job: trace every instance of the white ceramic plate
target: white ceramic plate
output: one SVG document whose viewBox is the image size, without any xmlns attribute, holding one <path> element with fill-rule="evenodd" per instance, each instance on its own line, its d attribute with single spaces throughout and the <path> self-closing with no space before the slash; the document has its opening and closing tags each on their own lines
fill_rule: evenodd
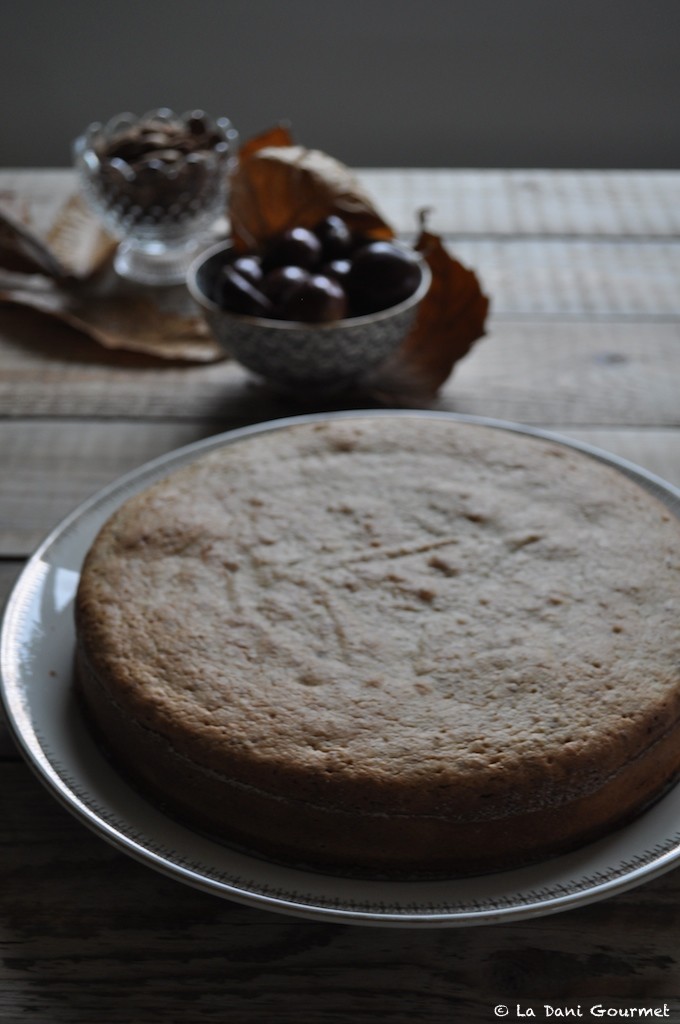
<svg viewBox="0 0 680 1024">
<path fill-rule="evenodd" d="M 296 422 L 324 419 L 328 416 L 305 416 L 233 431 L 193 444 L 155 460 L 114 483 L 79 508 L 48 536 L 24 569 L 9 599 L 1 637 L 2 692 L 7 714 L 22 751 L 43 782 L 64 805 L 95 832 L 129 854 L 176 879 L 223 897 L 284 913 L 348 923 L 396 926 L 445 926 L 483 924 L 538 916 L 582 905 L 638 885 L 680 864 L 680 785 L 632 824 L 577 852 L 529 868 L 463 880 L 400 882 L 354 880 L 289 868 L 237 852 L 176 823 L 132 789 L 100 753 L 83 722 L 71 688 L 74 647 L 73 603 L 82 560 L 101 525 L 124 500 L 164 475 L 209 450 Z M 404 412 L 399 415 L 440 416 L 548 438 L 612 464 L 661 498 L 680 516 L 680 491 L 640 469 L 600 451 L 545 432 L 487 419 L 440 413 Z M 385 415 L 379 412 L 335 413 L 331 417 Z"/>
</svg>

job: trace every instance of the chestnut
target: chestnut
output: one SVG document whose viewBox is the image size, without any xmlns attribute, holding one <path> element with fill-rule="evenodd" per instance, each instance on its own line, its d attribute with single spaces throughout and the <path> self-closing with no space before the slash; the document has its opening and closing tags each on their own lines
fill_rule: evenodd
<svg viewBox="0 0 680 1024">
<path fill-rule="evenodd" d="M 354 240 L 353 235 L 346 223 L 338 215 L 330 215 L 315 226 L 314 232 L 322 244 L 322 259 L 327 262 L 347 257 L 351 251 Z"/>
<path fill-rule="evenodd" d="M 303 268 L 295 265 L 286 265 L 284 266 L 276 267 L 264 275 L 261 284 L 262 290 L 276 307 L 281 305 L 291 287 L 303 281 L 308 281 L 311 273 Z"/>
<path fill-rule="evenodd" d="M 256 316 L 269 317 L 273 316 L 273 308 L 269 298 L 265 295 L 250 281 L 231 264 L 226 264 L 221 268 L 216 281 L 213 286 L 213 299 L 222 308 L 238 313 Z"/>
<path fill-rule="evenodd" d="M 302 280 L 292 285 L 285 295 L 277 313 L 284 319 L 315 323 L 329 322 L 341 319 L 347 314 L 347 300 L 343 289 L 338 282 L 326 275 L 314 274 L 306 280 Z"/>
<path fill-rule="evenodd" d="M 346 280 L 347 290 L 354 304 L 363 312 L 371 312 L 390 307 L 408 298 L 416 289 L 420 281 L 420 269 L 416 255 L 389 241 L 372 241 L 359 248 L 352 254 L 351 267 Z"/>
<path fill-rule="evenodd" d="M 322 246 L 320 241 L 312 231 L 303 227 L 295 227 L 284 232 L 266 246 L 263 256 L 263 265 L 266 270 L 285 265 L 294 265 L 309 269 L 314 268 L 319 262 L 322 251 Z"/>
</svg>

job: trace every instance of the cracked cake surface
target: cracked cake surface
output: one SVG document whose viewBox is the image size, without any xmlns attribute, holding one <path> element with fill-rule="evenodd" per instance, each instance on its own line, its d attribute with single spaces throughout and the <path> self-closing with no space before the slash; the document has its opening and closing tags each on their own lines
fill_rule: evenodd
<svg viewBox="0 0 680 1024">
<path fill-rule="evenodd" d="M 679 521 L 669 509 L 618 470 L 556 442 L 441 417 L 357 416 L 296 424 L 247 437 L 202 456 L 126 502 L 104 526 L 86 558 L 77 597 L 78 685 L 89 717 L 115 761 L 144 789 L 188 823 L 268 856 L 357 873 L 466 873 L 496 869 L 559 853 L 627 820 L 663 792 L 680 770 Z"/>
</svg>

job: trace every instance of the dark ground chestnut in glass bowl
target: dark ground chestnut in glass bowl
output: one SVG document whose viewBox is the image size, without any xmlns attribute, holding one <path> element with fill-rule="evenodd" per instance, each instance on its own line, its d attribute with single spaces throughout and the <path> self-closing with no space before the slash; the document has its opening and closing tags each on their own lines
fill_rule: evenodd
<svg viewBox="0 0 680 1024">
<path fill-rule="evenodd" d="M 213 246 L 192 262 L 186 282 L 214 335 L 225 351 L 253 372 L 287 389 L 344 388 L 386 360 L 406 338 L 432 279 L 428 264 L 411 248 L 396 241 L 377 241 L 352 235 L 340 218 L 330 217 L 313 228 L 294 228 L 273 239 L 260 252 L 238 253 L 229 242 Z"/>
<path fill-rule="evenodd" d="M 115 267 L 121 275 L 146 284 L 166 284 L 182 282 L 204 234 L 226 208 L 229 173 L 236 160 L 237 133 L 227 118 L 214 118 L 198 109 L 180 115 L 167 108 L 159 108 L 140 116 L 129 113 L 118 114 L 105 124 L 93 123 L 74 143 L 74 159 L 84 194 L 111 233 L 122 240 L 115 257 Z"/>
</svg>

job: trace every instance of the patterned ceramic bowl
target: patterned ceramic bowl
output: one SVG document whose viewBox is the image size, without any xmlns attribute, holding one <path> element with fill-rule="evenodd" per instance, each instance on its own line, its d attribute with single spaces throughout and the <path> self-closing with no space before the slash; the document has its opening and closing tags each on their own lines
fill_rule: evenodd
<svg viewBox="0 0 680 1024">
<path fill-rule="evenodd" d="M 227 353 L 253 372 L 286 388 L 330 388 L 347 386 L 386 360 L 399 346 L 410 330 L 420 303 L 430 287 L 431 273 L 426 261 L 419 259 L 420 283 L 412 295 L 397 305 L 370 314 L 317 324 L 236 314 L 220 308 L 211 298 L 211 285 L 219 269 L 228 259 L 232 249 L 231 243 L 220 243 L 205 251 L 189 268 L 187 284 L 191 294 L 200 307 L 216 339 Z"/>
</svg>

